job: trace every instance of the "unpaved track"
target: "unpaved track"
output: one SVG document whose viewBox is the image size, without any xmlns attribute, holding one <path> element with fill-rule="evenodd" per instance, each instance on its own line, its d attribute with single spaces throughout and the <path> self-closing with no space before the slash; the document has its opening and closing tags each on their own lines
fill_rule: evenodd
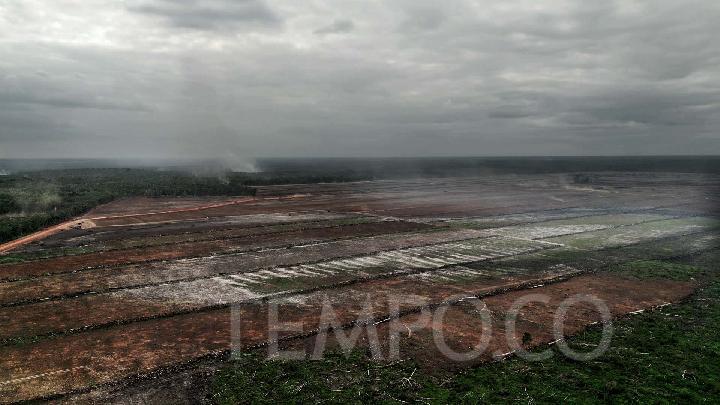
<svg viewBox="0 0 720 405">
<path fill-rule="evenodd" d="M 13 250 L 28 244 L 42 240 L 48 237 L 62 232 L 75 227 L 83 226 L 89 220 L 81 219 L 74 219 L 45 229 L 26 236 L 0 245 L 0 254 L 9 252 Z"/>
<path fill-rule="evenodd" d="M 91 220 L 104 220 L 128 218 L 138 218 L 155 215 L 170 214 L 182 212 L 193 212 L 222 207 L 248 202 L 257 200 L 253 197 L 246 197 L 248 198 L 237 199 L 225 202 L 199 206 L 170 210 L 153 212 L 139 213 L 116 215 L 92 217 Z"/>
</svg>

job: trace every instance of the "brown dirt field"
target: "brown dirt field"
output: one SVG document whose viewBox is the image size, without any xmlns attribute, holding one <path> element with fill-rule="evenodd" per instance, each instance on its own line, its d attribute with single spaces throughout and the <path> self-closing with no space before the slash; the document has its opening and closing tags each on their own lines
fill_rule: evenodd
<svg viewBox="0 0 720 405">
<path fill-rule="evenodd" d="M 49 253 L 54 249 L 81 247 L 98 251 L 128 248 L 139 248 L 187 242 L 196 242 L 230 238 L 244 237 L 295 230 L 330 227 L 351 224 L 382 222 L 382 218 L 360 215 L 320 213 L 287 213 L 283 220 L 262 218 L 260 217 L 244 221 L 228 220 L 222 217 L 215 219 L 205 219 L 197 221 L 184 221 L 161 224 L 124 226 L 118 227 L 93 228 L 82 230 L 70 230 L 43 240 L 41 244 L 26 246 L 22 251 L 43 251 Z"/>
<path fill-rule="evenodd" d="M 117 215 L 99 216 L 88 217 L 99 227 L 116 226 L 149 223 L 158 223 L 185 220 L 194 220 L 211 217 L 257 213 L 271 213 L 299 211 L 292 208 L 296 205 L 288 203 L 305 197 L 297 195 L 290 196 L 268 197 L 260 199 L 253 197 L 247 197 L 221 202 L 217 202 L 206 205 L 201 205 L 160 211 L 142 212 L 144 209 L 125 208 L 136 212 Z M 126 202 L 133 203 L 132 199 Z M 286 209 L 277 209 L 284 206 Z"/>
<path fill-rule="evenodd" d="M 0 396 L 3 402 L 21 400 L 69 391 L 114 380 L 120 377 L 151 371 L 159 366 L 166 366 L 178 361 L 185 361 L 228 347 L 229 337 L 228 310 L 196 314 L 166 320 L 133 324 L 117 330 L 104 330 L 43 342 L 39 344 L 20 348 L 8 348 L 0 349 L 3 367 L 0 373 Z"/>
<path fill-rule="evenodd" d="M 237 198 L 227 197 L 176 197 L 172 198 L 156 197 L 132 197 L 126 198 L 118 199 L 109 203 L 98 206 L 89 211 L 85 216 L 89 218 L 94 217 L 118 216 L 132 214 L 178 210 L 227 203 L 238 199 Z"/>
<path fill-rule="evenodd" d="M 223 256 L 204 257 L 166 262 L 152 262 L 107 268 L 99 268 L 80 272 L 52 275 L 30 280 L 0 283 L 0 287 L 9 298 L 15 285 L 33 296 L 54 294 L 71 295 L 89 290 L 97 292 L 117 288 L 164 283 L 173 281 L 208 278 L 224 274 L 236 274 L 281 266 L 287 266 L 324 260 L 370 254 L 390 250 L 472 239 L 486 236 L 477 231 L 438 231 L 428 234 L 392 234 L 360 239 L 338 240 L 325 243 L 301 246 L 296 246 L 290 249 L 274 249 Z"/>
<path fill-rule="evenodd" d="M 429 225 L 396 221 L 372 223 L 302 230 L 271 234 L 250 236 L 202 242 L 179 243 L 168 246 L 116 250 L 71 256 L 62 256 L 45 260 L 0 266 L 0 280 L 11 280 L 60 273 L 68 273 L 84 269 L 106 266 L 113 266 L 153 261 L 195 257 L 232 252 L 239 252 L 263 248 L 286 246 L 355 237 L 362 237 L 402 232 L 416 231 L 429 228 Z M 0 303 L 11 302 L 10 292 L 2 293 L 4 285 L 0 284 Z M 21 293 L 15 292 L 16 297 L 22 297 Z M 14 289 L 9 285 L 6 289 Z"/>
<path fill-rule="evenodd" d="M 207 306 L 181 297 L 177 300 L 159 299 L 130 299 L 122 295 L 111 294 L 89 295 L 56 301 L 47 301 L 15 307 L 0 308 L 0 323 L 4 326 L 0 331 L 0 340 L 62 332 L 92 326 L 105 325 L 118 322 L 126 322 L 134 319 L 164 316 L 188 310 L 199 310 Z M 325 296 L 329 296 L 335 301 L 358 302 L 354 297 L 366 297 L 369 293 L 373 301 L 386 302 L 385 297 L 391 295 L 414 296 L 429 302 L 439 302 L 456 294 L 467 293 L 475 294 L 500 288 L 505 288 L 522 283 L 556 275 L 538 275 L 481 280 L 472 283 L 452 284 L 424 283 L 403 276 L 364 282 L 358 285 L 303 295 L 302 299 L 320 306 Z M 385 311 L 379 307 L 380 312 Z"/>
<path fill-rule="evenodd" d="M 563 208 L 577 206 L 615 207 L 619 206 L 647 208 L 647 202 L 652 200 L 654 205 L 678 204 L 677 196 L 681 194 L 686 202 L 695 202 L 702 198 L 698 195 L 677 193 L 673 199 L 671 190 L 645 190 L 645 195 L 616 195 L 600 200 L 597 196 L 582 189 L 558 189 L 553 195 L 554 199 L 540 198 L 547 190 L 539 188 L 516 189 L 514 193 L 508 193 L 508 182 L 488 182 L 484 190 L 478 190 L 477 185 L 453 179 L 434 185 L 424 185 L 419 182 L 397 183 L 393 186 L 377 187 L 369 186 L 367 193 L 353 188 L 357 183 L 333 188 L 333 185 L 302 185 L 288 186 L 263 196 L 262 189 L 256 200 L 241 204 L 229 205 L 195 211 L 152 214 L 141 217 L 122 217 L 95 221 L 98 226 L 124 225 L 148 222 L 195 220 L 207 217 L 218 217 L 230 215 L 243 215 L 260 213 L 323 210 L 334 212 L 357 212 L 404 217 L 417 216 L 452 216 L 495 215 L 513 212 Z M 141 200 L 137 211 L 146 209 L 147 201 Z M 413 187 L 420 187 L 409 192 L 408 183 Z M 438 187 L 447 189 L 437 192 Z M 132 199 L 126 203 L 133 205 Z M 423 186 L 430 188 L 423 191 Z M 135 209 L 124 208 L 131 211 Z"/>
<path fill-rule="evenodd" d="M 694 215 L 705 217 L 718 210 L 714 183 L 691 174 L 599 174 L 596 184 L 574 185 L 572 174 L 400 180 L 260 187 L 257 198 L 137 198 L 116 201 L 94 210 L 84 218 L 97 218 L 96 228 L 65 230 L 21 249 L 29 255 L 54 255 L 86 249 L 89 253 L 0 266 L 0 402 L 55 395 L 134 377 L 167 366 L 173 376 L 178 366 L 208 354 L 227 354 L 230 339 L 229 302 L 237 302 L 245 346 L 267 343 L 267 302 L 279 303 L 281 322 L 301 322 L 305 335 L 286 334 L 285 347 L 312 348 L 323 302 L 331 303 L 340 324 L 355 322 L 369 301 L 386 350 L 392 301 L 402 309 L 402 341 L 401 352 L 431 369 L 452 369 L 493 359 L 508 352 L 503 320 L 512 301 L 525 294 L 548 294 L 551 302 L 524 306 L 518 322 L 517 336 L 530 335 L 527 347 L 540 347 L 555 339 L 549 327 L 560 301 L 577 293 L 593 294 L 606 302 L 615 317 L 683 299 L 697 287 L 693 283 L 652 280 L 634 281 L 606 274 L 580 274 L 579 270 L 593 272 L 615 263 L 694 253 L 716 247 L 715 230 L 699 225 L 696 235 L 674 233 L 682 221 L 646 238 L 632 238 L 619 231 L 598 232 L 599 238 L 617 239 L 617 248 L 600 250 L 604 239 L 579 249 L 572 248 L 575 236 L 563 238 L 564 245 L 534 239 L 531 223 L 585 213 Z M 458 351 L 468 350 L 482 336 L 477 312 L 472 305 L 479 295 L 488 306 L 493 318 L 490 347 L 481 357 L 464 363 L 446 360 L 434 347 L 432 326 L 417 324 L 420 309 L 448 308 L 442 329 L 448 345 Z M 582 303 L 571 309 L 564 333 L 573 335 L 599 319 L 594 307 Z M 501 237 L 474 227 L 471 217 L 488 226 L 518 222 L 518 232 Z"/>
<path fill-rule="evenodd" d="M 528 332 L 533 339 L 522 347 L 528 349 L 541 346 L 555 340 L 552 329 L 554 315 L 562 301 L 577 294 L 588 294 L 597 297 L 607 305 L 613 317 L 678 301 L 691 294 L 695 287 L 694 283 L 663 280 L 641 281 L 623 279 L 613 275 L 601 274 L 597 275 L 576 277 L 567 281 L 529 290 L 515 291 L 488 297 L 482 300 L 487 306 L 492 316 L 492 337 L 485 355 L 467 363 L 471 364 L 493 360 L 512 351 L 507 342 L 505 326 L 505 317 L 510 308 L 516 300 L 528 294 L 544 294 L 550 298 L 549 304 L 537 303 L 528 304 L 519 312 L 515 338 L 517 342 L 521 342 L 524 334 Z M 453 307 L 448 313 L 449 321 L 443 324 L 444 331 L 449 347 L 460 348 L 465 353 L 482 339 L 482 328 L 474 307 L 469 305 Z M 429 368 L 435 368 L 440 364 L 451 369 L 459 365 L 451 360 L 434 350 L 435 346 L 427 344 L 427 338 L 433 334 L 429 324 L 415 331 L 411 337 L 403 342 L 413 358 Z M 571 336 L 583 330 L 589 325 L 601 321 L 601 317 L 594 305 L 588 302 L 580 302 L 569 309 L 564 331 L 565 336 Z M 412 324 L 418 319 L 408 319 L 407 323 Z"/>
<path fill-rule="evenodd" d="M 356 210 L 402 216 L 409 215 L 426 216 L 449 215 L 465 216 L 472 215 L 488 215 L 520 211 L 520 206 L 524 210 L 531 211 L 578 206 L 599 208 L 632 207 L 647 209 L 649 200 L 655 206 L 667 206 L 685 203 L 694 205 L 705 212 L 716 206 L 706 199 L 704 187 L 691 188 L 667 186 L 638 188 L 643 190 L 638 193 L 619 193 L 615 190 L 601 190 L 597 192 L 587 192 L 593 188 L 558 186 L 547 182 L 547 177 L 542 180 L 531 176 L 521 179 L 510 177 L 500 178 L 474 179 L 467 181 L 460 179 L 440 179 L 428 181 L 385 182 L 381 184 L 352 184 L 336 186 L 328 185 L 316 186 L 302 185 L 259 187 L 259 195 L 275 195 L 290 194 L 302 190 L 311 195 L 321 190 L 324 195 L 333 195 L 332 201 L 324 201 L 325 206 L 335 209 Z M 358 193 L 364 186 L 368 190 L 360 197 L 361 203 L 352 205 L 346 194 Z M 508 202 L 516 207 L 508 210 Z M 313 198 L 308 198 L 302 203 L 308 203 Z M 379 199 L 371 198 L 376 195 L 381 195 Z"/>
<path fill-rule="evenodd" d="M 102 384 L 133 375 L 150 372 L 154 369 L 188 361 L 208 354 L 228 350 L 230 342 L 229 310 L 218 310 L 136 323 L 120 327 L 93 331 L 22 346 L 0 348 L 0 392 L 5 400 L 25 400 L 52 394 L 85 388 L 93 384 Z M 549 295 L 552 299 L 549 307 L 528 305 L 521 315 L 522 320 L 517 327 L 519 335 L 529 330 L 533 335 L 533 345 L 549 342 L 546 331 L 550 325 L 549 314 L 563 298 L 579 293 L 592 294 L 608 303 L 613 315 L 617 316 L 679 300 L 691 293 L 694 287 L 692 283 L 664 281 L 635 281 L 604 275 L 579 277 L 566 281 L 533 289 L 532 293 Z M 473 346 L 479 337 L 477 319 L 456 305 L 448 313 L 443 329 L 450 345 L 458 348 Z M 316 328 L 318 308 L 302 306 L 294 311 L 287 302 L 280 311 L 282 322 L 303 322 L 306 331 Z M 566 334 L 575 333 L 598 319 L 597 314 L 592 308 L 579 305 L 568 312 Z M 403 345 L 406 349 L 413 346 L 420 349 L 408 353 L 414 357 L 438 360 L 427 345 L 427 335 L 421 328 L 408 337 L 413 342 Z M 262 343 L 267 334 L 266 323 L 261 321 L 243 323 L 244 344 Z M 502 313 L 517 297 L 528 292 L 517 291 L 483 299 L 493 312 Z M 358 308 L 361 303 L 332 300 L 333 308 L 340 313 L 341 322 L 355 320 L 353 307 Z M 490 353 L 502 352 L 507 349 L 499 335 L 493 334 Z M 257 319 L 260 307 L 244 309 L 246 313 L 243 319 Z M 411 323 L 416 320 L 411 315 L 401 321 Z"/>
<path fill-rule="evenodd" d="M 88 218 L 94 221 L 109 221 L 111 222 L 115 220 L 121 221 L 123 220 L 147 222 L 142 220 L 143 218 L 167 215 L 189 213 L 194 213 L 219 208 L 241 204 L 248 203 L 255 201 L 255 197 L 244 197 L 196 205 L 190 205 L 179 207 L 160 209 L 156 206 L 148 212 L 146 209 L 129 213 L 124 213 L 99 216 L 92 216 Z"/>
</svg>

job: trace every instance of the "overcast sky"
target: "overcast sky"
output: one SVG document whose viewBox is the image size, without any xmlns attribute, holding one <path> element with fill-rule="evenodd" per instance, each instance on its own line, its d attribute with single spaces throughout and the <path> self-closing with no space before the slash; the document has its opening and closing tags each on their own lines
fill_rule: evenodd
<svg viewBox="0 0 720 405">
<path fill-rule="evenodd" d="M 211 157 L 304 156 L 550 155 L 658 154 L 720 154 L 720 0 L 573 0 L 434 0 L 0 0 L 0 158 L 39 157 Z"/>
</svg>

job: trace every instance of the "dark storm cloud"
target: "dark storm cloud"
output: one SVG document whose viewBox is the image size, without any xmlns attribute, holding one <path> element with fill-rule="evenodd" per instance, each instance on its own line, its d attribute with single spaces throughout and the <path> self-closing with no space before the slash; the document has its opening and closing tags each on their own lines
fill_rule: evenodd
<svg viewBox="0 0 720 405">
<path fill-rule="evenodd" d="M 138 13 L 162 17 L 175 26 L 179 27 L 206 30 L 243 27 L 258 25 L 276 25 L 281 21 L 262 0 L 159 0 L 145 1 L 141 0 L 130 4 L 129 10 Z"/>
<path fill-rule="evenodd" d="M 619 0 L 615 1 L 529 0 L 400 0 L 389 2 L 346 0 L 299 2 L 295 0 L 136 0 L 125 2 L 46 0 L 6 0 L 0 3 L 0 156 L 36 154 L 44 136 L 57 154 L 176 156 L 439 155 L 614 154 L 720 153 L 720 50 L 715 39 L 720 33 L 720 3 L 701 0 Z"/>
</svg>

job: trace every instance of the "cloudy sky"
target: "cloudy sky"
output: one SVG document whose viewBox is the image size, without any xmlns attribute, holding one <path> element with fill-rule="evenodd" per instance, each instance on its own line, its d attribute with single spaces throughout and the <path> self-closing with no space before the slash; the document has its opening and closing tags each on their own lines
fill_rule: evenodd
<svg viewBox="0 0 720 405">
<path fill-rule="evenodd" d="M 0 0 L 0 158 L 37 157 L 166 157 L 498 155 L 720 154 L 720 2 L 713 0 L 491 0 Z"/>
</svg>

